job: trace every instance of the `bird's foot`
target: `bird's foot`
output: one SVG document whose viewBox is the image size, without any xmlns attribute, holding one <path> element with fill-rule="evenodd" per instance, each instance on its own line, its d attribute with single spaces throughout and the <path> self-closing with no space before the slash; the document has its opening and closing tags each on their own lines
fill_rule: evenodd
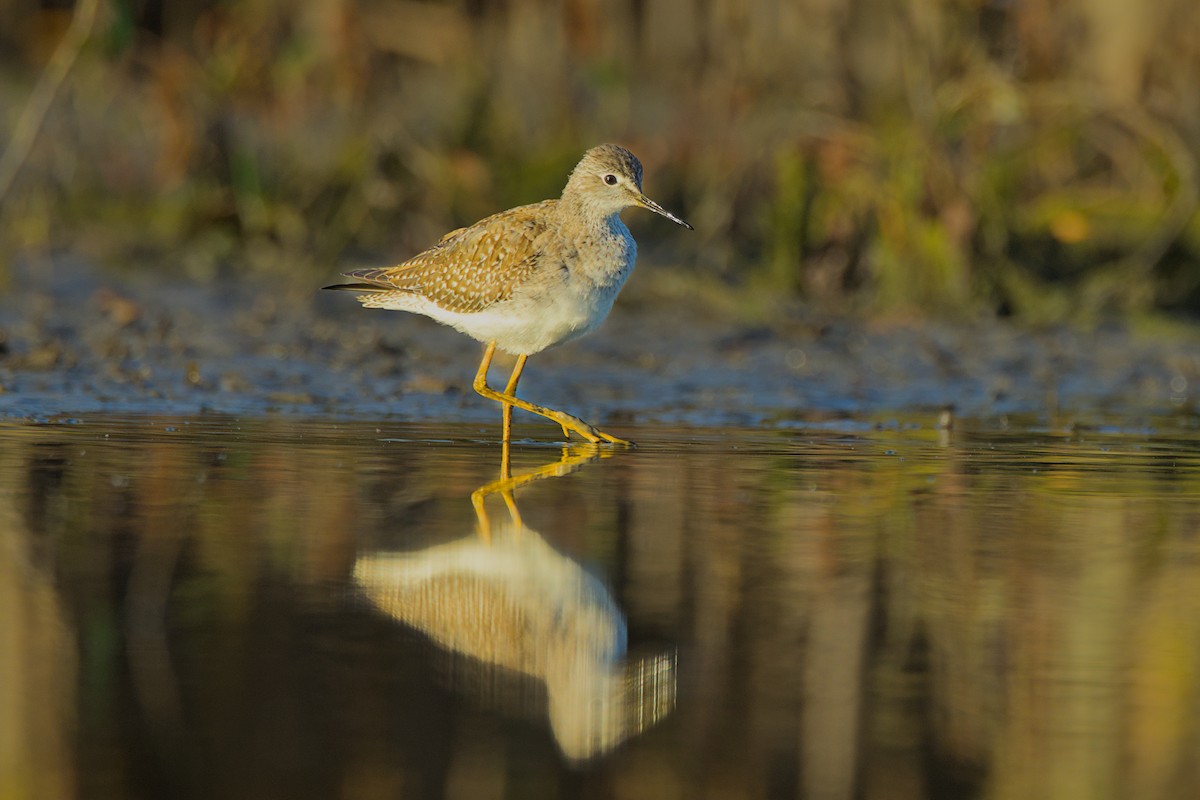
<svg viewBox="0 0 1200 800">
<path fill-rule="evenodd" d="M 616 437 L 602 431 L 593 428 L 594 431 L 605 441 L 611 444 L 635 449 L 636 445 L 634 442 Z"/>
<path fill-rule="evenodd" d="M 553 420 L 559 423 L 569 441 L 571 431 L 593 444 L 607 443 L 627 447 L 636 447 L 634 443 L 609 434 L 600 430 L 578 418 L 564 412 L 554 412 Z"/>
</svg>

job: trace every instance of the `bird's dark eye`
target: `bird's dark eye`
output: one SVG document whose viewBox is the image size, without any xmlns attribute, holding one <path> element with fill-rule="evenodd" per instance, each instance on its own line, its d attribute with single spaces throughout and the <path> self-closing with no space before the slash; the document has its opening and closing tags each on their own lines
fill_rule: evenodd
<svg viewBox="0 0 1200 800">
<path fill-rule="evenodd" d="M 618 179 L 616 175 L 612 174 L 606 174 L 603 179 L 606 184 L 611 186 L 618 184 Z"/>
</svg>

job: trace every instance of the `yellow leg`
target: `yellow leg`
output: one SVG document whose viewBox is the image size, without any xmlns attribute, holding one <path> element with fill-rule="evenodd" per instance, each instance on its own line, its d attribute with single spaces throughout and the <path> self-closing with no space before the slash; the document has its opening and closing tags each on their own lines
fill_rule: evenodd
<svg viewBox="0 0 1200 800">
<path fill-rule="evenodd" d="M 514 396 L 517 385 L 528 357 L 527 355 L 521 354 L 518 359 L 504 391 L 505 395 Z M 510 441 L 511 431 L 511 420 L 512 404 L 502 402 L 503 438 L 504 443 Z M 563 432 L 564 438 L 569 440 L 570 432 L 567 426 L 560 423 Z"/>
<path fill-rule="evenodd" d="M 600 431 L 582 420 L 567 413 L 537 405 L 516 397 L 514 391 L 528 356 L 519 356 L 516 367 L 505 392 L 498 392 L 487 385 L 487 373 L 497 345 L 494 341 L 488 344 L 473 384 L 474 390 L 482 396 L 501 403 L 505 416 L 504 441 L 508 441 L 511 426 L 510 417 L 512 405 L 556 422 L 563 428 L 564 436 L 573 431 L 592 443 L 606 442 L 628 446 L 634 444 Z"/>
<path fill-rule="evenodd" d="M 513 396 L 527 359 L 527 355 L 519 355 L 512 373 L 504 391 L 505 395 Z M 503 430 L 502 441 L 507 445 L 511 437 L 511 427 L 512 405 L 506 402 L 502 404 L 502 412 Z"/>
</svg>

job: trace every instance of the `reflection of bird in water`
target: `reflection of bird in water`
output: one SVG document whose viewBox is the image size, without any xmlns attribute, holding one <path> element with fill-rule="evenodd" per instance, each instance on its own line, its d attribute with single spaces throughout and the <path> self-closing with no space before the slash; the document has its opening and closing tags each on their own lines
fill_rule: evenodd
<svg viewBox="0 0 1200 800">
<path fill-rule="evenodd" d="M 621 613 L 604 585 L 576 562 L 555 550 L 540 535 L 522 523 L 511 494 L 517 486 L 547 477 L 563 475 L 598 457 L 596 451 L 573 455 L 564 449 L 563 460 L 516 478 L 509 477 L 506 447 L 501 479 L 474 492 L 473 499 L 479 518 L 479 535 L 412 553 L 363 556 L 355 563 L 355 577 L 373 603 L 384 612 L 426 634 L 438 645 L 495 667 L 514 671 L 545 682 L 550 720 L 558 744 L 568 759 L 581 760 L 599 755 L 663 718 L 672 708 L 675 695 L 674 656 L 666 654 L 622 664 L 626 646 L 626 627 Z M 487 495 L 501 493 L 510 509 L 510 521 L 491 525 L 483 503 Z"/>
</svg>

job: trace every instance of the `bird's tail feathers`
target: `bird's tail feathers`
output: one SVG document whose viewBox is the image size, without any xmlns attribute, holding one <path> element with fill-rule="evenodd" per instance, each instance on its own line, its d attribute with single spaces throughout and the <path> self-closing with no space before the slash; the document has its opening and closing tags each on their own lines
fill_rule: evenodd
<svg viewBox="0 0 1200 800">
<path fill-rule="evenodd" d="M 338 284 L 321 287 L 324 290 L 348 291 L 362 293 L 380 293 L 391 290 L 389 288 L 375 284 L 359 282 L 359 283 Z"/>
</svg>

